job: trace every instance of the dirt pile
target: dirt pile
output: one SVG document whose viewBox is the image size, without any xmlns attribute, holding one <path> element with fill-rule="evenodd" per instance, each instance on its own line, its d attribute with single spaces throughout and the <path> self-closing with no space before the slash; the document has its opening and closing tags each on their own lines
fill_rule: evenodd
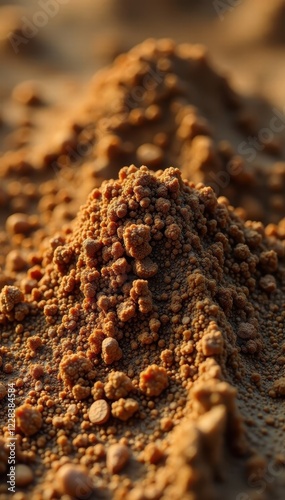
<svg viewBox="0 0 285 500">
<path fill-rule="evenodd" d="M 253 491 L 248 478 L 262 479 L 266 484 L 265 493 L 273 491 L 275 498 L 282 498 L 285 458 L 282 445 L 284 418 L 284 314 L 285 290 L 284 243 L 279 239 L 267 237 L 262 223 L 243 222 L 224 197 L 217 199 L 211 188 L 183 181 L 179 170 L 174 168 L 156 171 L 131 166 L 120 169 L 119 178 L 103 182 L 101 187 L 93 190 L 73 223 L 54 238 L 26 275 L 13 284 L 4 286 L 0 293 L 1 349 L 4 399 L 8 382 L 14 382 L 16 391 L 17 473 L 19 487 L 28 486 L 21 498 L 45 499 L 71 495 L 80 498 L 178 499 L 185 498 L 207 499 Z M 8 440 L 5 404 L 0 409 L 4 440 Z M 269 467 L 275 471 L 274 481 L 266 481 Z M 7 463 L 3 447 L 1 464 L 3 472 Z"/>
<path fill-rule="evenodd" d="M 66 165 L 65 155 L 69 150 L 86 149 L 86 132 L 93 146 L 83 156 L 93 162 L 94 171 L 104 178 L 116 177 L 121 165 L 145 164 L 154 169 L 166 168 L 170 165 L 180 168 L 184 177 L 196 182 L 202 182 L 213 187 L 217 193 L 227 196 L 233 205 L 241 207 L 245 217 L 266 222 L 278 222 L 284 215 L 285 172 L 283 147 L 280 138 L 284 139 L 284 118 L 282 112 L 264 105 L 263 119 L 260 119 L 261 102 L 255 103 L 236 93 L 228 79 L 216 71 L 209 60 L 205 48 L 197 45 L 177 44 L 170 40 L 147 40 L 127 53 L 119 56 L 111 67 L 96 74 L 87 94 L 84 107 L 81 103 L 77 113 L 78 126 L 75 132 L 66 137 L 59 149 L 49 150 L 54 160 L 59 156 L 58 170 Z"/>
<path fill-rule="evenodd" d="M 281 140 L 284 135 L 284 118 L 282 113 L 267 106 L 264 112 L 260 101 L 256 103 L 237 94 L 228 80 L 213 68 L 203 47 L 185 44 L 177 45 L 171 40 L 148 40 L 124 55 L 119 56 L 111 66 L 97 74 L 87 90 L 70 99 L 71 103 L 68 110 L 47 105 L 50 97 L 43 92 L 36 92 L 31 82 L 17 87 L 13 95 L 23 98 L 23 92 L 43 101 L 44 105 L 37 106 L 21 105 L 21 112 L 14 110 L 10 116 L 20 115 L 18 128 L 10 141 L 10 150 L 1 157 L 0 215 L 2 250 L 0 260 L 2 267 L 4 262 L 2 255 L 8 253 L 10 248 L 37 248 L 47 234 L 51 235 L 66 222 L 73 220 L 91 188 L 100 185 L 103 178 L 116 177 L 122 165 L 146 164 L 153 169 L 167 168 L 172 165 L 181 169 L 183 177 L 195 182 L 202 182 L 213 187 L 218 195 L 225 195 L 245 218 L 276 224 L 284 217 L 285 181 L 284 153 Z M 15 213 L 34 215 L 28 223 L 30 228 L 24 236 L 12 230 L 12 246 L 5 229 L 5 219 Z M 270 229 L 284 235 L 284 227 Z M 61 89 L 62 93 L 68 94 L 67 86 Z M 12 272 L 14 264 L 9 264 Z"/>
</svg>

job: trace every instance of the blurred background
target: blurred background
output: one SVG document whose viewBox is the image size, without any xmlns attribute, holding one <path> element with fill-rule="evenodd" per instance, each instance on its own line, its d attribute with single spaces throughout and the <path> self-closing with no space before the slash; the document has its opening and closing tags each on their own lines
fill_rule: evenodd
<svg viewBox="0 0 285 500">
<path fill-rule="evenodd" d="M 22 104 L 34 104 L 44 96 L 44 104 L 53 106 L 53 113 L 61 113 L 81 90 L 84 83 L 100 68 L 111 63 L 117 55 L 148 37 L 170 37 L 179 42 L 203 43 L 207 46 L 217 70 L 230 75 L 237 91 L 266 97 L 272 103 L 282 109 L 285 105 L 285 88 L 283 84 L 285 73 L 285 0 L 146 0 L 142 1 L 128 0 L 14 0 L 8 1 L 0 0 L 0 153 L 13 148 L 20 142 L 25 142 L 24 132 L 14 140 L 15 130 L 27 119 L 24 111 L 15 105 Z M 29 87 L 18 85 L 26 81 L 31 82 L 34 92 Z M 45 108 L 41 112 L 43 122 L 49 116 Z"/>
<path fill-rule="evenodd" d="M 179 42 L 192 42 L 206 44 L 219 67 L 233 74 L 236 85 L 248 92 L 258 92 L 279 103 L 285 101 L 285 90 L 282 84 L 285 71 L 284 61 L 285 49 L 285 0 L 146 0 L 142 1 L 128 0 L 22 0 L 6 1 L 0 0 L 0 47 L 1 53 L 0 82 L 0 101 L 3 109 L 3 101 L 9 97 L 14 86 L 21 81 L 35 79 L 41 81 L 46 87 L 58 84 L 57 94 L 59 99 L 64 99 L 64 95 L 60 94 L 62 81 L 76 84 L 86 80 L 99 68 L 111 62 L 115 56 L 148 37 L 170 37 Z"/>
</svg>

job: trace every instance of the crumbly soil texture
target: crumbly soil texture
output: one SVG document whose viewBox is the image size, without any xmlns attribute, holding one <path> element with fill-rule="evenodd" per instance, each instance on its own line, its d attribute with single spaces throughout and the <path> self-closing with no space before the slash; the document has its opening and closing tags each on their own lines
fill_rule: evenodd
<svg viewBox="0 0 285 500">
<path fill-rule="evenodd" d="M 283 498 L 285 462 L 283 439 L 284 430 L 285 362 L 284 324 L 285 318 L 285 241 L 267 232 L 261 222 L 243 221 L 225 197 L 218 198 L 211 187 L 183 180 L 180 169 L 172 167 L 155 171 L 132 165 L 122 168 L 114 179 L 104 181 L 91 191 L 76 218 L 34 252 L 26 271 L 4 276 L 0 294 L 1 354 L 0 414 L 2 434 L 0 446 L 1 499 L 10 498 L 6 482 L 10 435 L 7 419 L 7 392 L 12 382 L 15 390 L 16 490 L 13 500 L 92 499 L 165 500 Z"/>
</svg>

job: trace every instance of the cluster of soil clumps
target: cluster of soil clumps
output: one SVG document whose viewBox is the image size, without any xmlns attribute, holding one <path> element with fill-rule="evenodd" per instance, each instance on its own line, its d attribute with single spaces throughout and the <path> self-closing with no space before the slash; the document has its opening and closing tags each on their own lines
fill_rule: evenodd
<svg viewBox="0 0 285 500">
<path fill-rule="evenodd" d="M 90 498 L 202 498 L 216 498 L 220 489 L 239 492 L 242 487 L 246 491 L 246 469 L 258 476 L 265 473 L 267 460 L 280 466 L 285 460 L 282 449 L 284 380 L 282 376 L 285 274 L 284 260 L 285 250 L 282 241 L 266 237 L 262 224 L 240 219 L 224 197 L 217 199 L 212 188 L 183 181 L 179 170 L 174 168 L 154 172 L 145 167 L 129 166 L 120 170 L 118 179 L 109 180 L 93 190 L 69 229 L 54 237 L 38 262 L 17 285 L 4 285 L 0 295 L 2 334 L 1 355 L 6 382 L 15 381 L 17 402 L 16 421 L 18 468 L 26 464 L 30 483 L 25 492 L 33 491 L 33 499 L 56 498 L 67 495 L 83 498 L 76 490 L 76 480 Z M 233 468 L 236 460 L 241 465 L 234 485 L 223 471 Z M 275 491 L 283 487 L 278 476 L 274 485 Z M 3 429 L 4 440 L 9 437 L 5 423 Z M 2 464 L 4 470 L 7 457 L 3 453 Z M 5 404 L 0 417 L 5 420 Z"/>
<path fill-rule="evenodd" d="M 236 93 L 227 80 L 213 69 L 203 46 L 177 45 L 170 40 L 146 40 L 96 75 L 79 102 L 63 113 L 63 122 L 42 142 L 54 118 L 52 110 L 26 100 L 20 105 L 28 109 L 29 120 L 20 126 L 33 129 L 27 140 L 6 151 L 1 158 L 0 217 L 0 374 L 0 472 L 1 476 L 0 499 L 6 500 L 10 432 L 7 419 L 8 384 L 15 384 L 16 492 L 12 500 L 94 499 L 163 500 L 283 498 L 285 461 L 282 437 L 284 432 L 285 360 L 285 244 L 284 219 L 285 166 L 282 136 L 271 132 L 283 128 L 282 116 L 276 109 L 268 138 L 260 130 L 256 112 L 252 112 L 252 103 Z M 15 100 L 33 90 L 30 83 L 14 92 Z"/>
</svg>

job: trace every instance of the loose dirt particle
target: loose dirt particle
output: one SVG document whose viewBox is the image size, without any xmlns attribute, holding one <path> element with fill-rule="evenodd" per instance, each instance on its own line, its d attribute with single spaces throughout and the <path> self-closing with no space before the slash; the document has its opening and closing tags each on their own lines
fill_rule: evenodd
<svg viewBox="0 0 285 500">
<path fill-rule="evenodd" d="M 143 461 L 151 464 L 155 464 L 159 462 L 162 458 L 164 455 L 163 451 L 158 443 L 149 443 L 146 447 L 143 453 Z"/>
<path fill-rule="evenodd" d="M 34 337 L 30 337 L 27 342 L 29 348 L 31 348 L 34 352 L 42 346 L 42 339 L 38 336 L 32 336 Z"/>
<path fill-rule="evenodd" d="M 168 378 L 166 370 L 164 368 L 154 364 L 151 365 L 145 370 L 140 374 L 140 381 L 139 386 L 142 392 L 143 392 L 149 396 L 159 396 L 164 389 L 168 386 Z"/>
<path fill-rule="evenodd" d="M 109 374 L 108 380 L 104 387 L 104 390 L 107 397 L 112 400 L 116 400 L 125 397 L 129 392 L 133 390 L 132 380 L 123 372 L 116 371 Z"/>
<path fill-rule="evenodd" d="M 123 399 L 125 398 L 120 398 L 119 400 L 113 403 L 112 404 L 112 413 L 113 417 L 117 418 L 123 421 L 127 421 L 129 419 L 138 411 L 139 407 L 139 406 L 138 402 L 131 398 Z"/>
<path fill-rule="evenodd" d="M 76 498 L 89 498 L 94 491 L 93 483 L 89 475 L 88 469 L 84 466 L 71 464 L 65 464 L 57 471 L 55 479 L 55 486 L 58 492 L 63 495 L 69 495 Z"/>
<path fill-rule="evenodd" d="M 44 374 L 44 370 L 43 366 L 39 364 L 34 364 L 36 365 L 30 365 L 30 372 L 31 376 L 35 379 L 37 379 L 41 378 Z"/>
<path fill-rule="evenodd" d="M 76 384 L 72 389 L 72 393 L 75 399 L 75 400 L 80 401 L 85 399 L 88 398 L 91 392 L 91 391 L 90 387 L 87 387 Z"/>
<path fill-rule="evenodd" d="M 111 338 L 107 338 L 103 340 L 102 345 L 102 357 L 104 361 L 107 365 L 109 365 L 116 361 L 120 360 L 122 357 L 122 352 L 116 339 Z"/>
<path fill-rule="evenodd" d="M 110 446 L 107 450 L 107 456 L 106 460 L 107 468 L 110 473 L 115 474 L 119 473 L 125 466 L 129 460 L 130 456 L 130 451 L 128 447 L 124 445 L 118 443 Z"/>
<path fill-rule="evenodd" d="M 142 144 L 137 150 L 137 158 L 140 164 L 148 165 L 150 168 L 154 167 L 158 165 L 162 162 L 163 158 L 163 150 L 159 147 L 153 144 Z"/>
<path fill-rule="evenodd" d="M 42 416 L 38 409 L 33 407 L 29 404 L 25 404 L 18 407 L 15 412 L 16 424 L 19 428 L 21 432 L 27 436 L 30 436 L 36 433 L 41 429 L 42 425 Z"/>
<path fill-rule="evenodd" d="M 101 425 L 105 423 L 109 420 L 110 414 L 111 412 L 109 404 L 104 400 L 103 399 L 99 399 L 92 404 L 89 410 L 89 418 L 90 422 L 97 425 Z"/>
<path fill-rule="evenodd" d="M 280 378 L 274 382 L 272 389 L 269 392 L 270 396 L 275 397 L 284 397 L 285 395 L 285 377 L 282 377 Z"/>
<path fill-rule="evenodd" d="M 23 299 L 23 294 L 17 287 L 13 286 L 4 286 L 0 294 L 0 311 L 6 314 L 10 313 L 14 308 L 16 304 L 19 304 Z"/>
<path fill-rule="evenodd" d="M 27 234 L 31 229 L 31 225 L 29 221 L 29 217 L 26 214 L 22 213 L 15 213 L 7 218 L 6 224 L 6 228 L 9 233 L 12 234 Z"/>
<path fill-rule="evenodd" d="M 20 487 L 24 487 L 28 485 L 33 482 L 34 478 L 34 475 L 32 469 L 28 466 L 24 464 L 17 464 L 15 468 L 16 484 L 16 486 Z"/>
</svg>

